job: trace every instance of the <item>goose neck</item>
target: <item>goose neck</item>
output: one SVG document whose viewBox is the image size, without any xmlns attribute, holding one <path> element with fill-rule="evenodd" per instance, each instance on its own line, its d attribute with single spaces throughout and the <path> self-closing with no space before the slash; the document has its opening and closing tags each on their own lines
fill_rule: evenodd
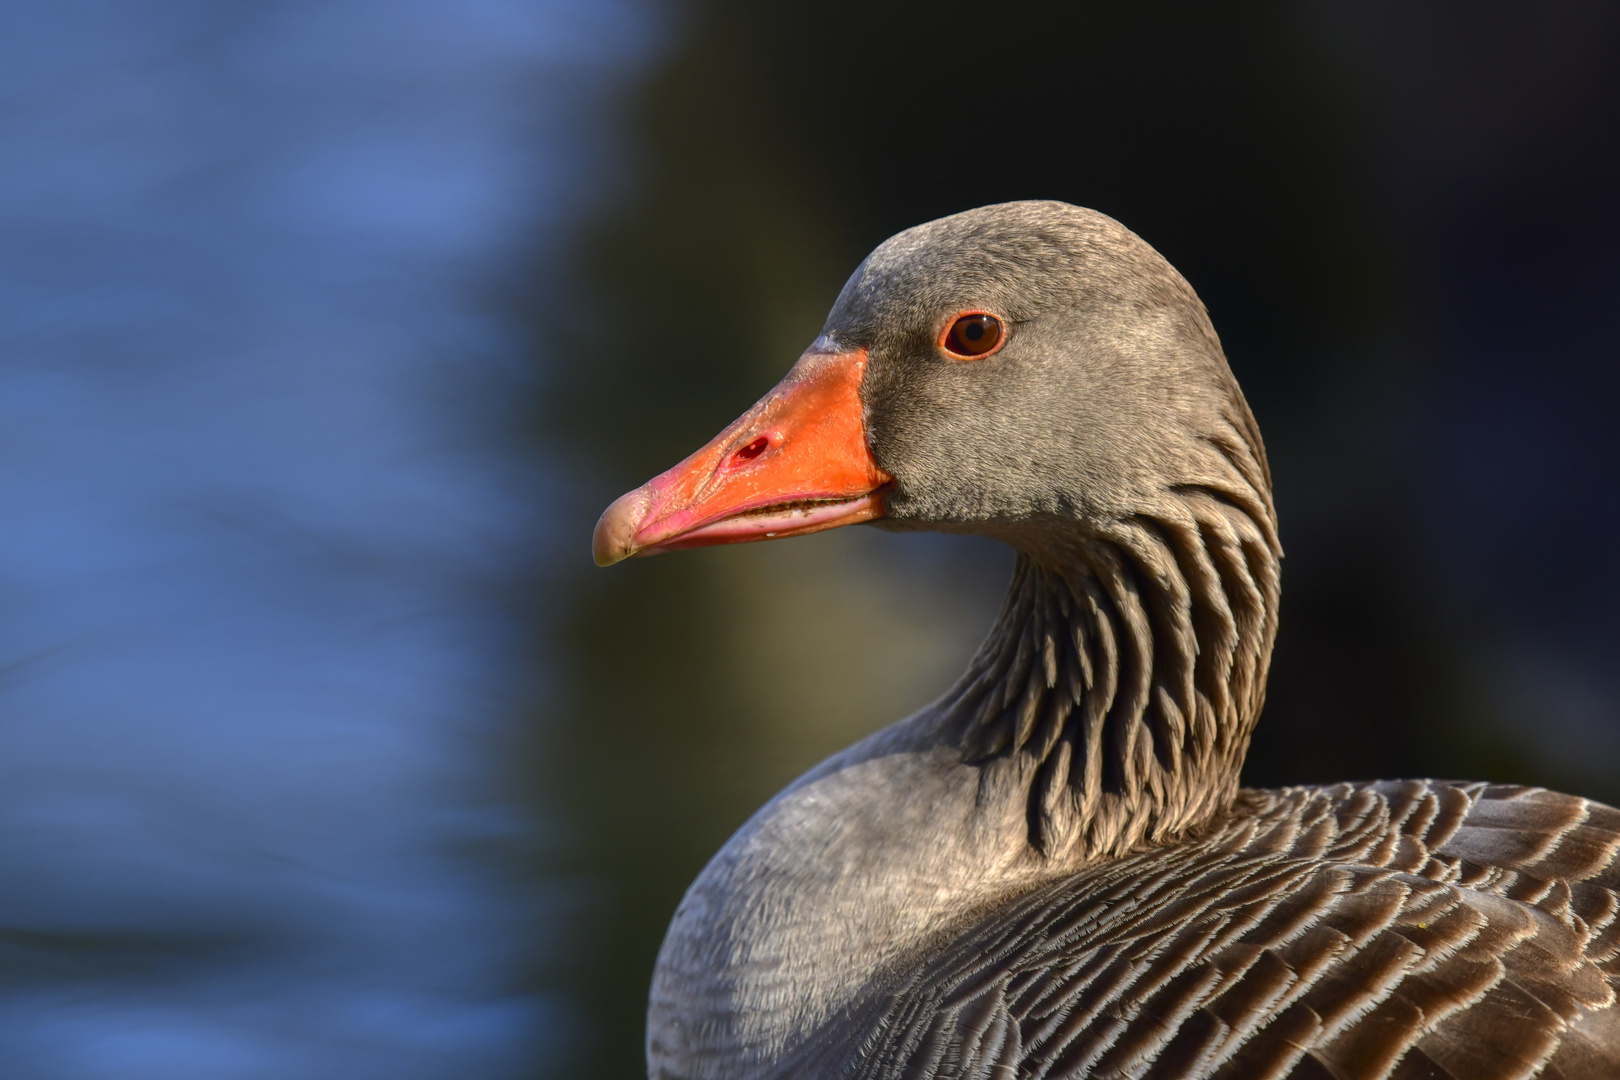
<svg viewBox="0 0 1620 1080">
<path fill-rule="evenodd" d="M 1010 774 L 1024 778 L 1028 841 L 1043 856 L 1088 861 L 1174 840 L 1204 825 L 1230 805 L 1253 727 L 1263 702 L 1266 671 L 1276 628 L 1279 552 L 1274 534 L 1232 501 L 1180 492 L 1175 512 L 1048 532 L 1041 542 L 1022 544 L 1002 614 L 961 680 L 941 702 L 942 731 L 972 764 L 1014 759 L 1021 765 Z"/>
</svg>

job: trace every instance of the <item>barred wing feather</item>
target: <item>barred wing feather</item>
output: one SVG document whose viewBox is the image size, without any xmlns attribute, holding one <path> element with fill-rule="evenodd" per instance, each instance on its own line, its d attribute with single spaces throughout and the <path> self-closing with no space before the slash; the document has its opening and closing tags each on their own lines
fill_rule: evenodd
<svg viewBox="0 0 1620 1080">
<path fill-rule="evenodd" d="M 1198 840 L 1114 860 L 984 913 L 873 1002 L 876 1028 L 850 1074 L 869 1080 L 1072 1080 L 1109 1077 L 1244 1080 L 1483 1080 L 1620 1078 L 1620 864 L 1620 810 L 1535 788 L 1412 781 L 1243 793 L 1235 810 Z"/>
</svg>

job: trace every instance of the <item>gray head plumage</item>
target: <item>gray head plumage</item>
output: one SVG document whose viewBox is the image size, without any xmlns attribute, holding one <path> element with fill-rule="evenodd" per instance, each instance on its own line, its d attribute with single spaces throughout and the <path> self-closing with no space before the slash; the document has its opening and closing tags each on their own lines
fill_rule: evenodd
<svg viewBox="0 0 1620 1080">
<path fill-rule="evenodd" d="M 1248 443 L 1254 471 L 1243 483 L 1268 499 L 1270 489 L 1258 436 L 1201 302 L 1186 281 L 1151 247 L 1109 217 L 1060 202 L 1021 202 L 981 208 L 909 229 L 879 246 L 853 274 L 829 316 L 825 333 L 837 341 L 870 349 L 864 393 L 874 454 L 897 483 L 887 505 L 890 520 L 950 527 L 982 523 L 1013 526 L 1051 516 L 1094 520 L 1132 512 L 1169 485 L 1225 482 L 1232 463 L 1215 441 Z M 997 312 L 1009 323 L 1009 340 L 992 358 L 968 363 L 941 362 L 933 343 L 954 313 L 971 308 Z"/>
</svg>

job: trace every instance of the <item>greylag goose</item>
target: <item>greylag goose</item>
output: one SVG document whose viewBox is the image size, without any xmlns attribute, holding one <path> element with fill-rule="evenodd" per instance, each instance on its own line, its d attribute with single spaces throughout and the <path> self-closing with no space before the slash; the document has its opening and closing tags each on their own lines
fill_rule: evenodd
<svg viewBox="0 0 1620 1080">
<path fill-rule="evenodd" d="M 816 340 L 775 389 L 701 451 L 610 506 L 593 536 L 599 564 L 685 547 L 794 536 L 854 523 L 989 534 L 1018 551 L 1003 613 L 960 681 L 937 702 L 817 766 L 757 811 L 702 871 L 674 915 L 655 969 L 646 1035 L 650 1075 L 658 1080 L 1114 1078 L 1620 1078 L 1620 811 L 1578 797 L 1502 784 L 1415 780 L 1240 791 L 1238 774 L 1261 706 L 1278 617 L 1280 549 L 1262 438 L 1196 292 L 1154 249 L 1106 215 L 1060 203 L 1024 202 L 981 208 L 910 229 L 881 244 L 852 274 Z"/>
</svg>

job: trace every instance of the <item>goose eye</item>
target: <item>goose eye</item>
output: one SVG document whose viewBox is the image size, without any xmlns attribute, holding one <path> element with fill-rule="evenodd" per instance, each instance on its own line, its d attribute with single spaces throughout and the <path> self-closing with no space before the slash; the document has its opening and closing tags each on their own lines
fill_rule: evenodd
<svg viewBox="0 0 1620 1080">
<path fill-rule="evenodd" d="M 986 355 L 996 349 L 1003 339 L 1004 333 L 1001 321 L 993 315 L 980 313 L 960 316 L 949 327 L 942 343 L 948 352 L 963 357 L 977 358 Z"/>
</svg>

